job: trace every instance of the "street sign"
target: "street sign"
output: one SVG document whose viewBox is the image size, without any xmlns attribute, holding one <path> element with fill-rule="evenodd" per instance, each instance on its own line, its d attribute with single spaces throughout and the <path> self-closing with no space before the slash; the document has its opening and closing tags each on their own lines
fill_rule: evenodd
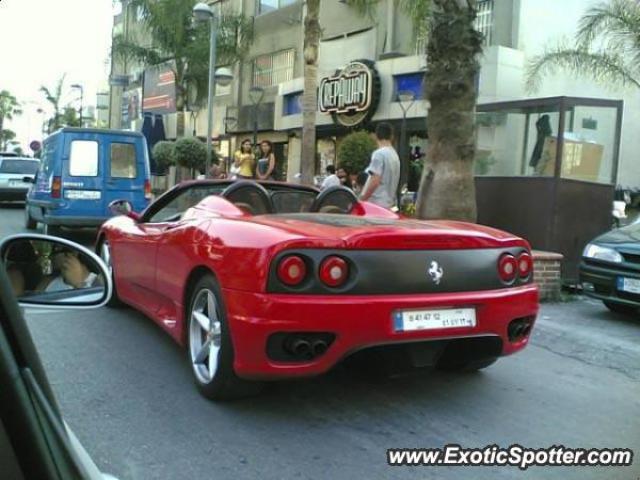
<svg viewBox="0 0 640 480">
<path fill-rule="evenodd" d="M 34 140 L 29 144 L 29 148 L 34 152 L 39 151 L 41 148 L 41 143 L 38 141 Z"/>
</svg>

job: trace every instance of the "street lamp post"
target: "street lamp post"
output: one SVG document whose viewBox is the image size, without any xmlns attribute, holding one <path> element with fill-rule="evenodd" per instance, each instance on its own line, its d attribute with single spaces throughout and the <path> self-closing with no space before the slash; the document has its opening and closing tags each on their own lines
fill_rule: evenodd
<svg viewBox="0 0 640 480">
<path fill-rule="evenodd" d="M 222 86 L 229 85 L 233 78 L 231 71 L 227 68 L 215 69 L 216 63 L 216 54 L 217 26 L 218 20 L 211 6 L 205 3 L 201 2 L 194 6 L 192 11 L 196 21 L 204 22 L 208 21 L 210 24 L 210 47 L 209 70 L 208 93 L 207 154 L 205 168 L 205 176 L 209 175 L 212 159 L 213 110 L 213 106 L 215 91 L 215 85 L 216 81 Z"/>
<path fill-rule="evenodd" d="M 398 199 L 398 207 L 401 207 L 402 187 L 407 184 L 408 180 L 410 164 L 409 161 L 409 154 L 407 151 L 406 126 L 406 122 L 407 114 L 415 102 L 415 96 L 413 92 L 409 91 L 400 91 L 397 95 L 398 100 L 403 113 L 400 138 L 400 156 L 401 160 L 400 165 L 400 181 L 398 185 L 397 195 Z"/>
<path fill-rule="evenodd" d="M 82 85 L 78 84 L 75 84 L 71 85 L 71 88 L 80 90 L 80 104 L 79 113 L 80 127 L 84 126 L 83 125 L 82 123 L 83 113 L 83 96 L 84 94 Z"/>
<path fill-rule="evenodd" d="M 253 86 L 249 92 L 249 96 L 252 102 L 253 106 L 253 143 L 255 149 L 257 144 L 258 122 L 258 109 L 263 99 L 264 95 L 264 89 L 257 86 Z"/>
<path fill-rule="evenodd" d="M 207 115 L 208 113 L 206 144 L 207 151 L 205 169 L 205 176 L 208 176 L 212 160 L 212 143 L 213 121 L 213 107 L 215 82 L 216 49 L 217 33 L 217 18 L 211 7 L 207 3 L 200 2 L 193 7 L 193 15 L 196 21 L 203 22 L 209 22 L 210 26 L 210 45 L 209 66 Z"/>
<path fill-rule="evenodd" d="M 229 136 L 229 131 L 234 129 L 237 125 L 237 118 L 230 116 L 227 115 L 224 119 L 225 133 L 226 136 Z M 232 160 L 230 154 L 226 160 L 225 168 L 225 172 L 230 172 L 231 164 Z"/>
</svg>

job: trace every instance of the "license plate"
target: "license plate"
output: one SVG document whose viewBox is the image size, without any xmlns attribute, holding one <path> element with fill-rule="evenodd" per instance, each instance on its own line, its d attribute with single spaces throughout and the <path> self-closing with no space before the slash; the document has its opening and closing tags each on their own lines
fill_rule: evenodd
<svg viewBox="0 0 640 480">
<path fill-rule="evenodd" d="M 398 311 L 394 313 L 394 328 L 395 332 L 408 331 L 429 330 L 472 327 L 476 327 L 476 312 L 474 308 L 462 308 L 458 309 L 442 309 L 420 310 L 412 310 Z"/>
<path fill-rule="evenodd" d="M 622 277 L 617 277 L 617 286 L 618 290 L 630 293 L 640 294 L 640 279 L 634 279 Z"/>
<path fill-rule="evenodd" d="M 79 190 L 65 190 L 65 198 L 72 200 L 100 200 L 101 196 L 101 191 Z"/>
</svg>

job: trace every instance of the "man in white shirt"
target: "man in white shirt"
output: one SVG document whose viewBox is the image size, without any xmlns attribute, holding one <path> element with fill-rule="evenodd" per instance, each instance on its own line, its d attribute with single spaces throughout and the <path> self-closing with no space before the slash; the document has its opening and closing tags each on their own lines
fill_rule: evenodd
<svg viewBox="0 0 640 480">
<path fill-rule="evenodd" d="M 369 176 L 360 196 L 361 200 L 371 202 L 382 207 L 391 209 L 396 206 L 397 200 L 397 192 L 400 176 L 400 160 L 396 151 L 393 146 L 393 127 L 388 123 L 383 122 L 377 125 L 375 133 L 376 138 L 379 148 L 372 153 L 370 164 L 365 171 Z"/>
<path fill-rule="evenodd" d="M 336 170 L 334 165 L 328 165 L 326 168 L 327 177 L 324 180 L 321 186 L 321 191 L 331 187 L 336 186 L 340 186 L 341 184 L 339 177 L 336 174 Z"/>
<path fill-rule="evenodd" d="M 100 284 L 100 279 L 96 274 L 90 271 L 78 257 L 78 255 L 72 252 L 65 252 L 61 253 L 54 253 L 53 260 L 54 265 L 60 272 L 59 276 L 45 280 L 46 284 L 44 291 L 49 292 L 88 288 L 95 286 Z"/>
</svg>

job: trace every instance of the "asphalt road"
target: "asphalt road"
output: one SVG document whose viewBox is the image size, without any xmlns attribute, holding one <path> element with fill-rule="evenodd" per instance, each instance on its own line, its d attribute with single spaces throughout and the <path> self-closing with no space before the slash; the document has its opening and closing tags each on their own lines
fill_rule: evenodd
<svg viewBox="0 0 640 480">
<path fill-rule="evenodd" d="M 29 324 L 66 419 L 101 469 L 124 479 L 291 479 L 376 479 L 399 478 L 432 479 L 638 479 L 640 474 L 640 321 L 611 314 L 600 303 L 576 297 L 575 301 L 543 306 L 531 344 L 524 352 L 503 359 L 482 373 L 457 375 L 428 371 L 393 378 L 367 377 L 346 368 L 317 379 L 274 384 L 260 397 L 233 403 L 213 404 L 200 396 L 192 384 L 185 353 L 146 318 L 130 309 L 29 315 Z M 570 447 L 627 447 L 636 451 L 636 461 L 631 467 L 535 467 L 523 472 L 514 467 L 387 467 L 386 450 L 393 447 L 436 448 L 452 443 L 468 447 L 523 445 L 536 448 L 558 445 Z M 22 210 L 1 206 L 0 211 L 0 238 L 21 230 Z M 78 241 L 90 241 L 90 233 L 80 234 Z"/>
</svg>

